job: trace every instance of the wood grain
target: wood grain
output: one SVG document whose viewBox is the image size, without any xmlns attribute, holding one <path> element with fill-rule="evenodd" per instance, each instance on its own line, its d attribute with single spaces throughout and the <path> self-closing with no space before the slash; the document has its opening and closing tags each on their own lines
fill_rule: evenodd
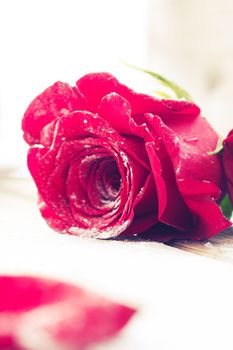
<svg viewBox="0 0 233 350">
<path fill-rule="evenodd" d="M 182 241 L 177 241 L 173 242 L 170 246 L 196 254 L 223 261 L 233 264 L 233 229 L 231 228 L 213 237 L 207 241 L 200 242 Z"/>
</svg>

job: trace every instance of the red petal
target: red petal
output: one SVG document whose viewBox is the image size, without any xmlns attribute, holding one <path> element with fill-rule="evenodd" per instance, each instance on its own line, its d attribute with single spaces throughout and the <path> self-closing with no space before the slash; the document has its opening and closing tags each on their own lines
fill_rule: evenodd
<svg viewBox="0 0 233 350">
<path fill-rule="evenodd" d="M 92 112 L 97 112 L 101 99 L 106 95 L 112 92 L 118 92 L 119 87 L 120 85 L 116 78 L 111 75 L 112 74 L 106 73 L 91 73 L 93 74 L 88 74 L 84 76 L 76 82 L 77 87 L 81 94 L 84 95 L 87 100 L 88 106 L 88 110 Z"/>
<path fill-rule="evenodd" d="M 38 202 L 38 207 L 42 216 L 46 221 L 49 226 L 54 230 L 60 232 L 68 232 L 66 231 L 70 228 L 70 224 L 67 221 L 63 220 L 62 219 L 62 218 L 58 216 L 58 214 L 56 210 L 54 210 L 47 205 L 39 195 Z"/>
<path fill-rule="evenodd" d="M 46 89 L 45 91 L 35 98 L 29 106 L 24 115 L 22 122 L 22 128 L 24 132 L 24 138 L 27 143 L 32 144 L 40 143 L 40 133 L 44 126 L 45 126 L 55 119 L 67 114 L 72 111 L 79 109 L 83 107 L 85 102 L 83 97 L 77 94 L 77 92 L 67 84 L 62 82 L 58 82 Z"/>
<path fill-rule="evenodd" d="M 189 227 L 184 228 L 190 239 L 203 239 L 211 236 L 230 226 L 230 222 L 226 220 L 217 204 L 213 201 L 219 197 L 219 191 L 218 186 L 221 181 L 222 175 L 220 160 L 215 156 L 208 155 L 213 139 L 216 140 L 216 135 L 209 126 L 206 121 L 200 117 L 195 119 L 194 128 L 200 132 L 200 126 L 203 125 L 203 130 L 208 131 L 205 141 L 200 141 L 197 148 L 196 142 L 191 141 L 191 146 L 180 140 L 179 133 L 175 133 L 163 123 L 159 117 L 150 115 L 145 115 L 153 128 L 155 135 L 161 137 L 165 146 L 174 170 L 174 178 L 176 178 L 177 185 L 185 203 L 192 214 L 193 219 L 190 223 Z M 171 203 L 177 205 L 177 198 L 173 201 L 171 195 Z M 167 172 L 169 176 L 173 173 L 170 167 Z M 170 188 L 167 192 L 168 193 L 174 189 Z M 168 220 L 162 222 L 170 224 Z M 183 220 L 187 217 L 184 213 Z M 211 219 L 214 214 L 216 219 Z M 198 133 L 193 136 L 199 137 Z M 170 181 L 165 181 L 167 185 Z M 159 158 L 163 163 L 162 157 Z M 165 163 L 165 169 L 168 163 Z M 166 176 L 165 170 L 163 176 Z M 180 238 L 176 236 L 172 238 Z M 182 220 L 182 213 L 180 217 Z M 178 227 L 173 224 L 172 226 Z"/>
<path fill-rule="evenodd" d="M 232 206 L 233 204 L 233 130 L 232 130 L 224 141 L 223 160 L 224 168 L 226 176 L 228 190 L 229 196 L 231 200 Z"/>
<path fill-rule="evenodd" d="M 87 346 L 106 340 L 114 336 L 129 320 L 135 312 L 135 310 L 114 302 L 113 302 L 73 285 L 53 280 L 31 277 L 21 277 L 0 276 L 1 295 L 0 306 L 0 324 L 6 326 L 0 328 L 0 347 L 12 349 L 38 348 L 45 349 L 60 347 L 68 349 L 83 349 Z"/>
<path fill-rule="evenodd" d="M 142 187 L 135 200 L 133 206 L 132 211 L 134 215 L 132 223 L 127 227 L 125 231 L 121 233 L 121 236 L 125 236 L 128 237 L 137 234 L 137 235 L 143 232 L 158 222 L 158 208 L 157 210 L 158 205 L 157 194 L 154 181 L 152 174 L 150 174 L 145 182 L 144 186 Z"/>
<path fill-rule="evenodd" d="M 132 115 L 136 118 L 138 114 L 142 115 L 147 112 L 159 115 L 164 121 L 176 117 L 180 115 L 184 115 L 188 118 L 199 115 L 200 111 L 199 107 L 190 102 L 173 100 L 160 100 L 148 95 L 137 93 L 122 84 L 120 84 L 118 80 L 109 73 L 96 73 L 92 74 L 88 74 L 77 81 L 77 87 L 81 94 L 85 96 L 88 102 L 88 111 L 97 112 L 101 99 L 108 94 L 115 92 L 125 98 L 130 103 L 132 111 Z"/>
<path fill-rule="evenodd" d="M 142 139 L 122 137 L 103 119 L 87 112 L 75 112 L 61 118 L 55 124 L 54 138 L 47 142 L 51 149 L 35 147 L 29 151 L 28 160 L 28 166 L 35 181 L 41 198 L 40 209 L 43 216 L 47 220 L 49 225 L 57 230 L 61 227 L 63 232 L 75 233 L 104 238 L 105 234 L 97 230 L 107 230 L 106 235 L 110 237 L 120 234 L 132 222 L 134 215 L 134 209 L 140 213 L 139 204 L 145 196 L 148 200 L 144 204 L 144 210 L 148 215 L 149 223 L 157 221 L 156 204 L 156 193 L 154 193 L 154 202 L 146 192 L 144 186 L 149 173 L 148 161 Z M 114 206 L 112 210 L 102 207 L 101 209 L 97 204 L 100 192 L 96 193 L 97 189 L 93 186 L 97 174 L 88 174 L 88 170 L 83 168 L 83 161 L 89 157 L 95 157 L 95 162 L 97 156 L 101 159 L 106 156 L 102 152 L 107 152 L 110 156 L 115 158 L 122 181 L 122 190 L 119 196 L 119 206 Z M 48 133 L 54 122 L 44 129 L 43 133 Z M 86 175 L 92 183 L 82 183 Z M 91 229 L 90 233 L 82 231 L 85 227 Z M 134 233 L 138 233 L 137 228 L 136 224 Z M 79 180 L 80 170 L 82 174 Z M 91 175 L 95 177 L 90 180 Z M 82 172 L 80 169 L 82 164 Z"/>
<path fill-rule="evenodd" d="M 147 143 L 147 148 L 154 177 L 156 185 L 158 196 L 158 219 L 159 221 L 180 229 L 183 230 L 187 229 L 192 223 L 192 218 L 190 213 L 186 206 L 177 186 L 174 171 L 172 167 L 171 161 L 168 156 L 165 150 L 161 149 L 159 150 L 160 156 L 156 155 L 155 147 L 151 143 Z"/>
<path fill-rule="evenodd" d="M 41 208 L 46 217 L 49 213 L 54 213 L 55 218 L 59 217 L 62 222 L 68 222 L 70 227 L 74 224 L 74 220 L 70 212 L 66 196 L 66 190 L 65 186 L 67 173 L 67 169 L 68 165 L 65 158 L 57 167 L 55 163 L 57 156 L 53 150 L 49 150 L 41 148 L 34 147 L 29 150 L 28 155 L 28 167 L 35 182 L 37 186 L 39 194 L 41 198 L 46 204 L 46 207 L 42 203 Z M 47 206 L 50 210 L 48 211 Z"/>
<path fill-rule="evenodd" d="M 186 202 L 188 206 L 192 212 L 196 220 L 194 228 L 187 233 L 187 238 L 195 240 L 202 240 L 210 238 L 214 235 L 219 233 L 230 227 L 233 224 L 224 217 L 220 208 L 213 200 L 204 198 L 200 199 L 195 199 L 197 200 L 186 198 Z"/>
<path fill-rule="evenodd" d="M 131 120 L 133 121 L 131 117 L 131 107 L 129 103 L 126 99 L 115 93 L 111 93 L 111 94 L 106 95 L 101 101 L 99 108 L 98 114 L 104 119 L 108 121 L 113 128 L 121 134 L 132 134 L 132 132 L 129 125 Z"/>
</svg>

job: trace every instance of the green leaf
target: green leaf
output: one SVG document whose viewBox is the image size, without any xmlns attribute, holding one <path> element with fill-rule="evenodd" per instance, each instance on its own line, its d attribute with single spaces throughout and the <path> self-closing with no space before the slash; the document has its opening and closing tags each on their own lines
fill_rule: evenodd
<svg viewBox="0 0 233 350">
<path fill-rule="evenodd" d="M 192 101 L 192 99 L 189 93 L 174 82 L 155 72 L 145 69 L 126 63 L 124 63 L 128 66 L 132 68 L 145 73 L 149 75 L 158 81 L 163 85 L 173 91 L 173 92 L 178 99 L 182 99 L 183 98 L 187 100 Z"/>
<path fill-rule="evenodd" d="M 171 99 L 173 97 L 167 93 L 163 91 L 158 90 L 154 92 L 156 93 L 155 94 L 163 98 L 167 99 Z"/>
<path fill-rule="evenodd" d="M 220 153 L 223 149 L 223 142 L 224 138 L 221 136 L 219 136 L 218 142 L 216 146 L 215 150 L 214 150 L 210 152 L 208 152 L 208 155 L 215 155 Z"/>
<path fill-rule="evenodd" d="M 230 219 L 232 215 L 233 208 L 228 194 L 223 198 L 223 199 L 220 205 L 223 213 L 228 219 Z"/>
</svg>

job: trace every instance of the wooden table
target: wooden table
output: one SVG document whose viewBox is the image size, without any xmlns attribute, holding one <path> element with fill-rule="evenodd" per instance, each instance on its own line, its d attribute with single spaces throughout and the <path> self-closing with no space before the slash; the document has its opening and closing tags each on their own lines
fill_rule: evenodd
<svg viewBox="0 0 233 350">
<path fill-rule="evenodd" d="M 171 246 L 153 242 L 129 242 L 86 240 L 72 236 L 55 234 L 41 218 L 36 207 L 36 192 L 31 180 L 10 178 L 0 178 L 0 273 L 29 274 L 36 274 L 58 278 L 79 284 L 109 297 L 132 305 L 138 308 L 138 313 L 117 339 L 95 349 L 118 350 L 205 350 L 210 349 L 233 350 L 232 326 L 233 304 L 233 237 L 232 230 L 218 235 L 207 242 L 193 242 L 177 241 Z"/>
</svg>

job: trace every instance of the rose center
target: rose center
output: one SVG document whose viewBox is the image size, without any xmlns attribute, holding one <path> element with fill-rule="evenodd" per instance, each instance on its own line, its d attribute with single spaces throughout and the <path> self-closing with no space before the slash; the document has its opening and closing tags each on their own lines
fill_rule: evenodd
<svg viewBox="0 0 233 350">
<path fill-rule="evenodd" d="M 112 201 L 116 199 L 121 189 L 121 178 L 116 161 L 111 157 L 110 157 L 103 159 L 100 163 L 99 167 L 100 173 L 100 177 L 98 183 L 101 187 L 101 191 L 102 199 L 103 202 L 108 201 Z"/>
<path fill-rule="evenodd" d="M 116 174 L 115 173 L 114 178 L 112 182 L 112 187 L 115 191 L 119 191 L 121 184 L 121 178 L 119 172 L 117 173 L 119 174 Z"/>
</svg>

